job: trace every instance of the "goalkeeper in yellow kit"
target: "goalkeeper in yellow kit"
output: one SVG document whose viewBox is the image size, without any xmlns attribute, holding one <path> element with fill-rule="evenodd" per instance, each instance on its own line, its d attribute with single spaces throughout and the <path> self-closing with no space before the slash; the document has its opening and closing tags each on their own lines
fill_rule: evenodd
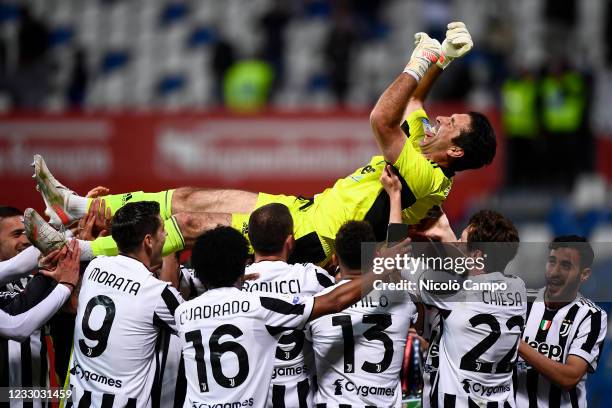
<svg viewBox="0 0 612 408">
<path fill-rule="evenodd" d="M 294 219 L 295 237 L 294 261 L 325 263 L 333 252 L 334 238 L 340 226 L 349 220 L 365 220 L 371 223 L 379 240 L 383 240 L 388 222 L 389 200 L 379 180 L 387 162 L 393 165 L 402 183 L 402 205 L 404 222 L 410 225 L 418 224 L 432 207 L 441 205 L 451 189 L 453 174 L 458 171 L 479 168 L 491 162 L 495 156 L 496 144 L 494 132 L 488 120 L 481 114 L 473 112 L 436 118 L 436 124 L 431 124 L 421 105 L 434 81 L 453 59 L 462 56 L 472 48 L 471 36 L 463 23 L 450 23 L 443 44 L 423 33 L 415 34 L 415 49 L 404 70 L 382 95 L 371 113 L 371 126 L 383 156 L 373 156 L 368 163 L 310 200 L 300 197 L 231 190 L 184 187 L 157 193 L 134 192 L 103 197 L 113 213 L 128 201 L 150 200 L 159 202 L 168 235 L 164 249 L 165 254 L 188 247 L 203 232 L 220 224 L 232 226 L 246 234 L 249 214 L 258 207 L 275 201 L 288 206 Z M 63 186 L 52 176 L 40 156 L 36 156 L 34 161 L 36 181 L 46 203 L 53 222 L 67 224 L 85 215 L 92 200 L 78 196 Z M 114 255 L 117 250 L 112 238 L 106 237 L 92 242 L 90 250 L 84 252 L 95 255 Z"/>
</svg>

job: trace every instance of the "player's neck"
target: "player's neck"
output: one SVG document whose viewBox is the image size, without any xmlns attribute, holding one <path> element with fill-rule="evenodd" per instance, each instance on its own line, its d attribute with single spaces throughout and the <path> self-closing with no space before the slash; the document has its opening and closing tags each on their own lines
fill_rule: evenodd
<svg viewBox="0 0 612 408">
<path fill-rule="evenodd" d="M 287 255 L 283 253 L 274 255 L 260 255 L 256 253 L 254 259 L 254 263 L 265 261 L 280 261 L 287 262 L 288 257 Z"/>
<path fill-rule="evenodd" d="M 544 300 L 546 308 L 552 310 L 558 310 L 569 304 L 573 302 L 577 296 L 577 293 L 575 293 L 571 296 L 567 297 L 564 297 L 564 300 L 558 300 L 552 299 L 549 295 L 547 290 L 545 290 L 544 295 Z M 573 299 L 571 301 L 567 301 L 568 297 L 569 298 Z"/>
<path fill-rule="evenodd" d="M 356 278 L 362 275 L 361 270 L 347 270 L 341 269 L 340 271 L 340 275 L 342 280 L 351 280 Z"/>
<path fill-rule="evenodd" d="M 136 260 L 142 263 L 147 269 L 151 269 L 151 259 L 147 254 L 145 251 L 141 250 L 140 251 L 130 252 L 122 252 L 119 254 Z"/>
</svg>

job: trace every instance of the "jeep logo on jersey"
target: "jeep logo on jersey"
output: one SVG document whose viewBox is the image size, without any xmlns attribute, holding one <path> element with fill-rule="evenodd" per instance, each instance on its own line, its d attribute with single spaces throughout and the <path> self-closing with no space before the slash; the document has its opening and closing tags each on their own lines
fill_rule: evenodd
<svg viewBox="0 0 612 408">
<path fill-rule="evenodd" d="M 563 351 L 562 347 L 558 345 L 551 345 L 545 342 L 530 341 L 529 337 L 525 337 L 525 342 L 530 346 L 537 350 L 541 354 L 547 357 L 556 362 L 560 362 L 562 357 Z M 571 323 L 569 326 L 571 327 Z"/>
<path fill-rule="evenodd" d="M 474 394 L 481 397 L 485 396 L 489 397 L 495 394 L 510 392 L 510 384 L 503 384 L 495 386 L 487 386 L 477 382 L 467 379 L 463 379 L 461 382 L 463 386 L 464 391 L 468 394 Z"/>
<path fill-rule="evenodd" d="M 334 395 L 342 395 L 342 379 L 337 379 L 333 384 L 335 388 L 334 389 Z"/>
</svg>

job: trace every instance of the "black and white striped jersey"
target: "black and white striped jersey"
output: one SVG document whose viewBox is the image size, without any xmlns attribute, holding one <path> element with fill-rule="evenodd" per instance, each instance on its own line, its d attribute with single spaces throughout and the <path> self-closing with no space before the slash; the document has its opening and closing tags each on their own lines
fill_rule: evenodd
<svg viewBox="0 0 612 408">
<path fill-rule="evenodd" d="M 312 376 L 315 372 L 305 358 L 305 350 L 307 355 L 312 355 L 312 350 L 309 342 L 305 342 L 304 330 L 296 330 L 281 337 L 277 348 L 272 379 L 272 386 L 268 395 L 267 407 L 294 407 L 304 408 L 312 406 Z M 244 281 L 243 291 L 308 296 L 314 295 L 333 285 L 332 279 L 325 270 L 311 263 L 299 264 L 291 264 L 281 261 L 262 261 L 250 265 L 246 269 L 246 274 L 259 274 L 259 279 Z"/>
<path fill-rule="evenodd" d="M 159 407 L 167 407 L 182 408 L 185 399 L 186 389 L 186 379 L 182 354 L 182 344 L 178 336 L 167 330 L 161 332 L 156 345 L 157 355 L 155 374 L 158 378 L 153 390 L 153 395 L 154 401 L 159 400 Z M 186 300 L 195 298 L 204 292 L 205 290 L 200 280 L 194 274 L 194 270 L 181 265 L 179 269 L 180 274 L 179 287 L 180 292 Z"/>
<path fill-rule="evenodd" d="M 38 330 L 34 331 L 27 340 L 21 342 L 0 338 L 0 387 L 50 387 L 50 374 L 55 375 L 54 370 L 49 361 L 48 347 L 52 344 L 49 340 L 48 327 L 44 326 Z M 0 297 L 8 302 L 19 293 L 23 291 L 27 283 L 31 280 L 31 276 L 3 285 Z M 13 400 L 8 403 L 2 403 L 1 405 L 13 408 L 30 407 L 44 407 L 49 405 L 41 401 L 30 403 L 19 400 Z"/>
<path fill-rule="evenodd" d="M 340 313 L 323 316 L 310 322 L 307 327 L 307 337 L 312 341 L 315 358 L 318 388 L 315 397 L 315 406 L 332 408 L 373 406 L 382 407 L 393 407 L 400 406 L 402 397 L 400 374 L 409 326 L 417 311 L 408 293 L 401 291 L 390 291 L 374 290 L 355 304 Z M 340 285 L 346 284 L 349 280 L 342 280 L 336 286 L 328 288 L 322 293 L 327 293 Z"/>
<path fill-rule="evenodd" d="M 425 305 L 423 329 L 423 336 L 429 343 L 428 349 L 425 356 L 423 371 L 423 389 L 422 394 L 424 397 L 422 400 L 422 408 L 432 408 L 430 402 L 429 396 L 439 367 L 439 344 L 441 331 L 440 322 L 440 314 L 436 307 Z"/>
<path fill-rule="evenodd" d="M 544 289 L 540 289 L 533 303 L 529 305 L 528 317 L 522 339 L 540 353 L 556 362 L 565 363 L 570 355 L 581 357 L 589 364 L 588 372 L 593 373 L 597 367 L 607 329 L 607 313 L 591 301 L 579 294 L 574 301 L 559 309 L 553 310 L 547 308 L 544 301 Z M 518 407 L 555 407 L 564 408 L 587 407 L 585 386 L 587 374 L 582 378 L 575 388 L 569 391 L 564 391 L 535 370 L 520 357 L 517 363 L 515 380 L 516 388 L 516 401 Z"/>
<path fill-rule="evenodd" d="M 210 289 L 195 299 L 185 302 L 177 308 L 175 315 L 179 336 L 183 344 L 183 353 L 187 378 L 187 389 L 186 406 L 206 408 L 213 406 L 265 407 L 274 367 L 275 354 L 279 338 L 287 332 L 303 328 L 309 317 L 313 306 L 313 298 L 296 295 L 265 295 L 243 291 L 233 287 Z"/>
<path fill-rule="evenodd" d="M 175 330 L 174 312 L 182 300 L 177 291 L 166 283 L 159 280 L 138 260 L 124 255 L 113 257 L 99 257 L 90 262 L 83 276 L 75 324 L 73 356 L 70 366 L 70 385 L 73 391 L 72 402 L 77 407 L 150 407 L 152 403 L 152 386 L 154 382 L 155 347 L 160 329 Z"/>
<path fill-rule="evenodd" d="M 470 407 L 483 405 L 489 407 L 514 407 L 512 374 L 517 356 L 518 345 L 526 317 L 527 299 L 525 284 L 520 278 L 505 275 L 499 272 L 495 272 L 463 278 L 453 275 L 462 289 L 452 294 L 434 294 L 433 291 L 422 290 L 419 295 L 422 302 L 439 310 L 441 321 L 441 331 L 439 347 L 439 367 L 429 397 L 431 407 Z M 497 285 L 495 290 L 488 290 L 493 284 Z"/>
</svg>

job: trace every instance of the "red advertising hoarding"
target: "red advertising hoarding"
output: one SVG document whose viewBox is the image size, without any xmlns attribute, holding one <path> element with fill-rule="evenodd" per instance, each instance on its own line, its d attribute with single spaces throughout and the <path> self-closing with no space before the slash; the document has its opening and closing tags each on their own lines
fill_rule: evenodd
<svg viewBox="0 0 612 408">
<path fill-rule="evenodd" d="M 3 186 L 1 202 L 22 208 L 31 207 L 42 210 L 42 201 L 35 189 L 29 165 L 35 152 L 42 154 L 56 178 L 82 195 L 95 185 L 104 185 L 116 193 L 135 190 L 156 191 L 184 185 L 245 189 L 255 191 L 312 196 L 368 162 L 371 155 L 377 154 L 378 150 L 368 122 L 368 112 L 304 113 L 268 113 L 256 116 L 235 116 L 220 112 L 194 113 L 113 113 L 42 115 L 12 114 L 0 118 L 0 174 Z M 499 149 L 495 162 L 487 168 L 458 175 L 445 208 L 451 218 L 458 219 L 471 201 L 492 192 L 500 184 L 503 149 Z M 455 106 L 437 106 L 434 112 L 449 115 Z"/>
</svg>

